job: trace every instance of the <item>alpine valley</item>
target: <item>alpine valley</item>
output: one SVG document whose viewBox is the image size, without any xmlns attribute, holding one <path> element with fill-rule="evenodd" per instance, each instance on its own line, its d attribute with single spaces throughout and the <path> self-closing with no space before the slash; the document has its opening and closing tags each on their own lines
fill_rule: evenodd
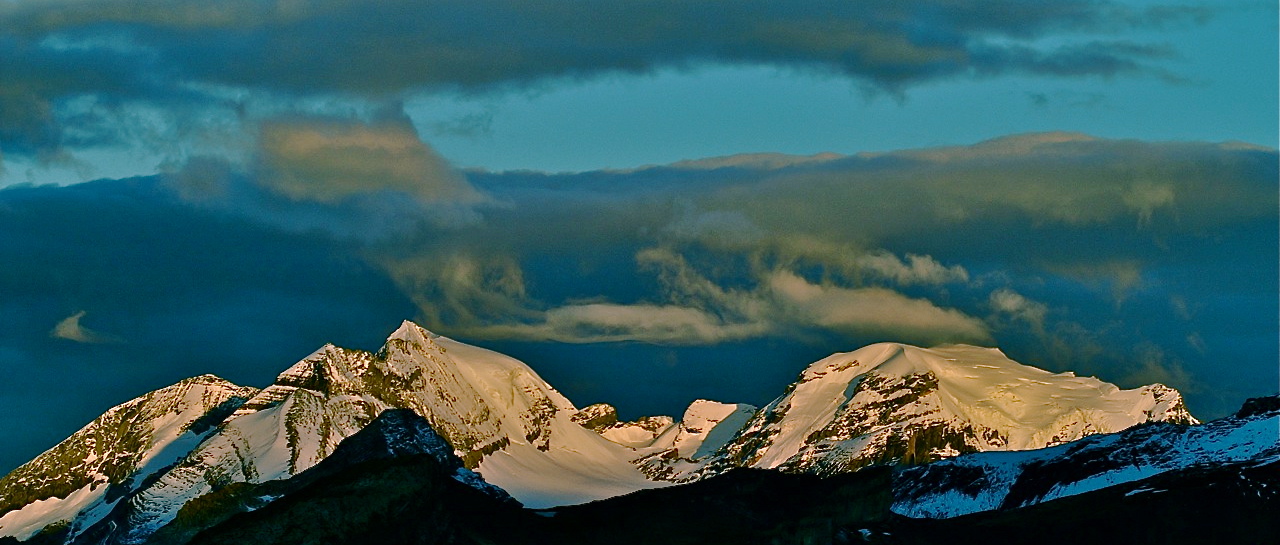
<svg viewBox="0 0 1280 545">
<path fill-rule="evenodd" d="M 1084 541 L 1139 543 L 1277 543 L 1280 531 L 1280 397 L 1253 399 L 1233 416 L 1201 424 L 1186 409 L 1178 391 L 1156 383 L 1127 391 L 1095 378 L 1050 372 L 1016 363 L 996 349 L 959 345 L 924 348 L 883 342 L 809 364 L 780 396 L 763 406 L 696 400 L 680 415 L 620 421 L 614 407 L 601 404 L 578 408 L 521 361 L 441 336 L 406 321 L 376 354 L 326 345 L 290 367 L 265 389 L 238 386 L 211 375 L 190 378 L 116 406 L 62 442 L 0 479 L 0 543 L 144 544 L 223 543 L 711 543 L 1076 543 Z"/>
</svg>

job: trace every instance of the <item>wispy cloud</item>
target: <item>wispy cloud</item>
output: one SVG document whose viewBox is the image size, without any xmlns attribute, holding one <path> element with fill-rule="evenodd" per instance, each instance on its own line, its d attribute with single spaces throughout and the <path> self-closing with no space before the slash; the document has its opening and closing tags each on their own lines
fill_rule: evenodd
<svg viewBox="0 0 1280 545">
<path fill-rule="evenodd" d="M 1128 376 L 1122 377 L 1123 381 L 1130 384 L 1142 384 L 1159 383 L 1171 386 L 1187 393 L 1193 393 L 1200 388 L 1202 383 L 1189 373 L 1182 362 L 1176 358 L 1170 358 L 1163 349 L 1151 344 L 1145 344 L 1138 348 L 1138 365 Z"/>
<path fill-rule="evenodd" d="M 792 273 L 780 272 L 769 277 L 769 288 L 778 299 L 783 310 L 801 325 L 814 325 L 832 329 L 850 331 L 865 335 L 879 335 L 886 339 L 896 339 L 927 344 L 950 342 L 989 343 L 992 339 L 986 325 L 980 320 L 955 309 L 942 308 L 925 299 L 911 298 L 886 288 L 848 288 L 814 284 Z"/>
<path fill-rule="evenodd" d="M 458 228 L 480 222 L 480 208 L 497 205 L 492 198 L 469 183 L 467 179 L 419 138 L 412 124 L 397 110 L 389 110 L 367 120 L 310 116 L 276 118 L 263 122 L 257 131 L 262 135 L 245 162 L 235 162 L 222 157 L 196 156 L 163 175 L 164 185 L 185 202 L 295 231 L 321 230 L 338 237 L 372 242 L 403 237 L 422 230 L 424 224 L 439 228 Z"/>
<path fill-rule="evenodd" d="M 1056 272 L 1072 277 L 1089 284 L 1109 291 L 1115 305 L 1120 306 L 1134 291 L 1144 288 L 1143 265 L 1138 259 L 1103 259 L 1049 266 Z"/>
<path fill-rule="evenodd" d="M 969 281 L 969 275 L 965 268 L 959 265 L 946 266 L 927 255 L 908 254 L 904 260 L 886 251 L 879 251 L 859 257 L 857 262 L 867 274 L 884 278 L 904 286 L 919 284 L 943 284 L 955 282 L 963 283 Z"/>
<path fill-rule="evenodd" d="M 86 315 L 87 311 L 81 310 L 62 320 L 50 332 L 50 337 L 88 344 L 103 344 L 124 342 L 118 337 L 98 332 L 84 326 L 80 322 Z"/>
<path fill-rule="evenodd" d="M 989 303 L 996 312 L 1031 325 L 1037 331 L 1043 334 L 1046 316 L 1048 311 L 1047 305 L 1029 299 L 1009 288 L 1001 288 L 992 292 L 989 297 Z"/>
<path fill-rule="evenodd" d="M 502 337 L 579 343 L 633 341 L 681 345 L 705 345 L 762 337 L 789 337 L 817 330 L 928 344 L 947 342 L 991 342 L 990 332 L 981 320 L 954 309 L 942 308 L 925 298 L 912 298 L 884 287 L 851 287 L 812 282 L 785 268 L 751 270 L 749 282 L 740 288 L 727 286 L 692 266 L 684 257 L 666 248 L 651 248 L 639 252 L 638 261 L 658 275 L 666 289 L 659 301 L 624 304 L 608 302 L 572 303 L 548 309 L 529 321 L 500 320 L 466 329 L 469 334 L 497 338 Z"/>
<path fill-rule="evenodd" d="M 676 305 L 590 303 L 561 306 L 546 311 L 541 321 L 529 324 L 496 324 L 479 328 L 476 333 L 491 337 L 574 343 L 591 343 L 636 341 L 674 345 L 707 345 L 758 337 L 771 333 L 769 324 L 761 322 L 747 322 L 731 323 L 705 310 Z"/>
</svg>

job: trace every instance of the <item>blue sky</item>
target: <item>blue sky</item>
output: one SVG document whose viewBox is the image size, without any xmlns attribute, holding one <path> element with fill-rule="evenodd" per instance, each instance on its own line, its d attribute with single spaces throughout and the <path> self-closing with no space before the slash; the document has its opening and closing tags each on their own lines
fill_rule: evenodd
<svg viewBox="0 0 1280 545">
<path fill-rule="evenodd" d="M 932 0 L 851 2 L 482 0 L 441 2 L 104 0 L 0 1 L 0 300 L 0 468 L 17 466 L 114 404 L 195 374 L 212 373 L 256 387 L 325 342 L 372 350 L 403 320 L 523 358 L 579 405 L 614 402 L 625 416 L 677 414 L 694 398 L 765 404 L 811 360 L 878 341 L 999 345 L 1016 360 L 1058 371 L 1072 370 L 1130 387 L 1159 381 L 1183 390 L 1193 413 L 1208 419 L 1230 413 L 1245 397 L 1276 392 L 1280 336 L 1277 147 L 1277 7 L 1271 2 L 1168 3 L 1077 0 L 960 2 Z"/>
</svg>

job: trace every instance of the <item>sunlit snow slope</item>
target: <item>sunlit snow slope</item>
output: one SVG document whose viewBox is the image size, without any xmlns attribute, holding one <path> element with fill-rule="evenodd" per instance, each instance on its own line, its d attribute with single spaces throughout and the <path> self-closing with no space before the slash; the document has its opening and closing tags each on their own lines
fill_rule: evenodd
<svg viewBox="0 0 1280 545">
<path fill-rule="evenodd" d="M 957 344 L 928 349 L 895 343 L 880 343 L 851 352 L 832 355 L 809 366 L 787 392 L 759 411 L 704 471 L 714 473 L 736 465 L 828 474 L 849 471 L 874 462 L 928 462 L 966 452 L 1034 449 L 1072 441 L 1091 434 L 1115 432 L 1149 420 L 1195 424 L 1176 390 L 1157 384 L 1126 391 L 1092 377 L 1078 377 L 1071 373 L 1053 373 L 1014 362 L 998 350 Z"/>
</svg>

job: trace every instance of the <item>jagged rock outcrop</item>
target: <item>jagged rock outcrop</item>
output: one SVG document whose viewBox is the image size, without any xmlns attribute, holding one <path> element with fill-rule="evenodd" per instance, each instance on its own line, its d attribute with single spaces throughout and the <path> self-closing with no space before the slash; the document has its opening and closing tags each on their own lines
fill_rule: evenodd
<svg viewBox="0 0 1280 545">
<path fill-rule="evenodd" d="M 586 407 L 573 417 L 573 421 L 584 427 L 600 434 L 607 439 L 620 445 L 632 448 L 646 447 L 652 444 L 656 438 L 676 424 L 670 416 L 645 416 L 630 422 L 619 421 L 616 408 L 608 404 L 601 403 Z"/>
<path fill-rule="evenodd" d="M 758 409 L 754 406 L 743 404 L 732 404 L 700 399 L 691 403 L 682 416 L 680 422 L 674 424 L 639 449 L 635 462 L 649 478 L 677 482 L 685 482 L 698 478 L 696 471 L 704 466 L 723 447 L 735 437 Z"/>
<path fill-rule="evenodd" d="M 616 408 L 611 405 L 604 403 L 599 403 L 584 408 L 570 418 L 573 422 L 593 431 L 600 432 L 618 423 L 618 416 Z"/>
</svg>

